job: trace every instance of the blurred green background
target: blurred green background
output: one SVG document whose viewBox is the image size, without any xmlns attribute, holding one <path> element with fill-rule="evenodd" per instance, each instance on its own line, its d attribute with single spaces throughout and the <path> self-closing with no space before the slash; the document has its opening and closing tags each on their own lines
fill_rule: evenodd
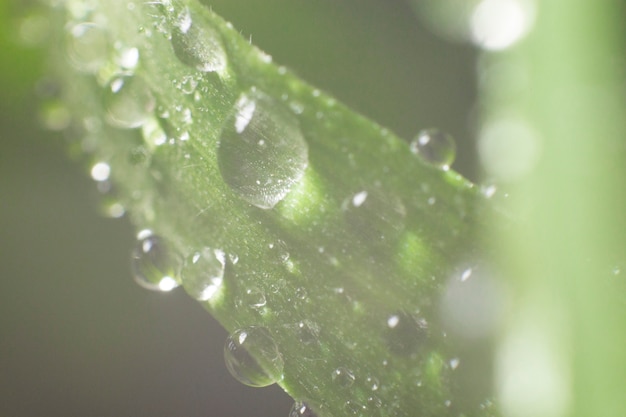
<svg viewBox="0 0 626 417">
<path fill-rule="evenodd" d="M 97 194 L 84 166 L 66 157 L 64 133 L 46 131 L 40 122 L 41 90 L 46 86 L 43 48 L 27 48 L 19 35 L 22 19 L 43 11 L 40 7 L 16 0 L 0 2 L 0 416 L 78 415 L 91 416 L 286 416 L 292 401 L 277 387 L 255 389 L 242 386 L 227 373 L 221 354 L 226 332 L 196 303 L 179 290 L 166 295 L 145 291 L 133 282 L 129 269 L 129 256 L 135 231 L 125 218 L 118 220 L 99 217 Z M 302 77 L 408 140 L 422 128 L 439 127 L 456 137 L 459 151 L 455 168 L 474 180 L 476 176 L 470 118 L 475 100 L 475 52 L 471 47 L 446 43 L 425 30 L 405 0 L 204 0 L 279 63 L 291 68 Z"/>
</svg>

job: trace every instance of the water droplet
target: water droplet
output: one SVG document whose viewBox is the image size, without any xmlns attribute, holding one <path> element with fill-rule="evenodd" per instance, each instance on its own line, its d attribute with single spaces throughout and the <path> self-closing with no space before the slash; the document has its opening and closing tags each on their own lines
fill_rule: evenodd
<svg viewBox="0 0 626 417">
<path fill-rule="evenodd" d="M 90 73 L 98 71 L 105 63 L 108 55 L 109 43 L 107 33 L 103 28 L 96 24 L 91 22 L 80 23 L 70 28 L 66 41 L 66 48 L 68 57 L 70 62 L 77 70 Z"/>
<path fill-rule="evenodd" d="M 167 292 L 175 288 L 179 285 L 178 272 L 180 265 L 180 258 L 169 248 L 167 243 L 159 236 L 145 232 L 138 233 L 138 241 L 132 253 L 132 268 L 134 277 L 137 283 L 148 289 Z"/>
<path fill-rule="evenodd" d="M 162 145 L 166 143 L 167 139 L 167 135 L 159 123 L 155 118 L 149 118 L 142 126 L 142 135 L 145 141 L 149 148 L 154 148 Z"/>
<path fill-rule="evenodd" d="M 354 384 L 355 378 L 354 374 L 348 369 L 344 367 L 339 367 L 332 372 L 332 379 L 335 384 L 342 388 L 348 388 Z"/>
<path fill-rule="evenodd" d="M 460 363 L 460 359 L 458 358 L 453 358 L 449 361 L 449 365 L 452 370 L 456 370 L 458 367 Z"/>
<path fill-rule="evenodd" d="M 92 178 L 96 181 L 100 182 L 107 181 L 109 178 L 111 170 L 109 165 L 105 162 L 98 162 L 92 166 L 90 173 Z"/>
<path fill-rule="evenodd" d="M 191 254 L 185 261 L 184 266 L 181 272 L 182 284 L 186 292 L 194 298 L 200 301 L 206 301 L 212 299 L 218 292 L 222 286 L 226 262 L 226 256 L 224 252 L 218 249 L 204 248 Z"/>
<path fill-rule="evenodd" d="M 289 413 L 289 417 L 317 417 L 315 413 L 311 410 L 305 402 L 296 401 L 292 406 Z"/>
<path fill-rule="evenodd" d="M 264 307 L 267 302 L 265 294 L 263 291 L 256 287 L 252 287 L 250 288 L 246 288 L 242 295 L 236 299 L 236 305 L 239 307 L 249 307 L 255 309 L 260 309 Z"/>
<path fill-rule="evenodd" d="M 188 18 L 182 19 L 172 32 L 171 43 L 175 54 L 181 62 L 202 72 L 218 72 L 224 70 L 226 66 L 226 54 L 224 50 L 218 33 L 206 26 L 194 25 L 190 15 Z"/>
<path fill-rule="evenodd" d="M 218 154 L 219 167 L 224 181 L 244 200 L 260 208 L 269 209 L 275 206 L 303 176 L 308 163 L 308 147 L 294 115 L 280 104 L 264 94 L 254 91 L 241 96 L 235 106 L 234 112 L 226 121 L 221 133 Z"/>
<path fill-rule="evenodd" d="M 180 90 L 184 94 L 192 94 L 196 90 L 198 83 L 198 81 L 192 76 L 184 76 L 181 81 L 179 85 Z"/>
<path fill-rule="evenodd" d="M 387 318 L 387 327 L 385 335 L 386 341 L 389 348 L 394 354 L 406 356 L 418 352 L 428 339 L 428 326 L 426 321 L 422 318 L 416 318 L 409 314 L 401 312 L 390 316 Z"/>
<path fill-rule="evenodd" d="M 319 343 L 319 326 L 309 320 L 303 320 L 297 324 L 297 336 L 299 341 L 305 345 L 311 345 Z"/>
<path fill-rule="evenodd" d="M 151 116 L 155 106 L 155 100 L 148 88 L 142 80 L 128 75 L 122 75 L 113 79 L 107 86 L 104 99 L 107 112 L 107 120 L 112 126 L 123 128 L 137 128 L 143 125 Z"/>
<path fill-rule="evenodd" d="M 246 385 L 254 387 L 261 387 L 271 385 L 282 379 L 283 365 L 283 360 L 276 344 L 267 329 L 255 325 L 235 331 L 227 338 L 224 350 L 226 365 L 229 371 L 237 380 Z"/>
<path fill-rule="evenodd" d="M 379 381 L 376 377 L 370 376 L 369 375 L 366 379 L 366 381 L 372 391 L 376 391 L 379 389 L 380 385 Z"/>
<path fill-rule="evenodd" d="M 430 164 L 445 170 L 448 170 L 455 158 L 456 154 L 456 146 L 453 138 L 449 135 L 436 129 L 429 129 L 419 132 L 415 139 L 411 140 L 410 147 L 411 151 L 415 154 L 420 155 L 422 159 Z"/>
</svg>

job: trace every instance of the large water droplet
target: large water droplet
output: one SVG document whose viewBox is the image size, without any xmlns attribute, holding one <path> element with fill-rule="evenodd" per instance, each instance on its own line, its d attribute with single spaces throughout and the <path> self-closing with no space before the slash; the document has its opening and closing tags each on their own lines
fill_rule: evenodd
<svg viewBox="0 0 626 417">
<path fill-rule="evenodd" d="M 289 413 L 289 417 L 316 417 L 316 415 L 309 407 L 305 402 L 296 401 L 292 406 Z"/>
<path fill-rule="evenodd" d="M 201 301 L 206 301 L 211 299 L 217 294 L 223 283 L 226 261 L 226 255 L 222 250 L 204 248 L 191 254 L 186 260 L 183 268 L 181 272 L 182 284 L 187 293 L 194 298 Z"/>
<path fill-rule="evenodd" d="M 168 245 L 160 236 L 152 234 L 148 231 L 143 231 L 138 234 L 138 241 L 132 253 L 132 260 L 131 264 L 135 281 L 147 289 L 167 292 L 175 288 L 179 285 L 178 272 L 180 265 L 180 257 L 168 247 Z"/>
<path fill-rule="evenodd" d="M 308 163 L 308 147 L 295 116 L 280 103 L 257 91 L 253 91 L 240 97 L 231 116 L 227 118 L 221 133 L 218 154 L 220 171 L 224 180 L 240 197 L 259 208 L 268 209 L 273 207 L 284 198 L 294 184 L 301 180 Z"/>
<path fill-rule="evenodd" d="M 428 337 L 428 325 L 425 319 L 413 317 L 412 315 L 402 312 L 388 316 L 387 321 L 387 330 L 385 336 L 388 347 L 394 354 L 401 355 L 411 355 L 418 352 L 424 345 L 427 341 Z"/>
<path fill-rule="evenodd" d="M 256 387 L 268 386 L 282 379 L 283 365 L 283 360 L 277 346 L 268 330 L 263 327 L 251 326 L 236 331 L 227 338 L 224 350 L 226 365 L 229 371 L 237 380 L 246 385 Z"/>
<path fill-rule="evenodd" d="M 127 75 L 122 75 L 113 79 L 106 88 L 104 100 L 107 113 L 107 120 L 111 125 L 122 128 L 137 128 L 141 126 L 150 118 L 155 107 L 155 100 L 147 86 L 141 79 Z"/>
<path fill-rule="evenodd" d="M 454 161 L 456 154 L 456 147 L 453 137 L 436 129 L 428 129 L 420 132 L 410 143 L 410 148 L 412 152 L 422 157 L 423 160 L 434 166 L 447 170 Z"/>
<path fill-rule="evenodd" d="M 213 72 L 225 70 L 227 60 L 226 55 L 219 36 L 217 32 L 207 27 L 203 27 L 199 25 L 194 25 L 190 15 L 184 15 L 184 18 L 177 23 L 172 33 L 171 41 L 175 54 L 181 62 L 202 72 Z"/>
<path fill-rule="evenodd" d="M 80 71 L 92 73 L 100 69 L 105 63 L 108 56 L 109 43 L 107 34 L 104 29 L 95 23 L 88 22 L 86 23 L 80 23 L 70 28 L 66 41 L 66 48 L 68 57 L 71 64 Z"/>
</svg>

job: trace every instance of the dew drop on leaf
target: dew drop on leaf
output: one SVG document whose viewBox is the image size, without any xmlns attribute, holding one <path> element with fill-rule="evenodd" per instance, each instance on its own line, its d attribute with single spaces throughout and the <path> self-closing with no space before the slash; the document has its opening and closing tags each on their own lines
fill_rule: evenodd
<svg viewBox="0 0 626 417">
<path fill-rule="evenodd" d="M 147 86 L 141 79 L 125 74 L 112 79 L 105 89 L 104 101 L 107 112 L 107 120 L 111 125 L 121 128 L 136 128 L 140 127 L 150 118 L 155 107 L 155 100 Z"/>
<path fill-rule="evenodd" d="M 218 72 L 225 69 L 227 60 L 225 52 L 218 34 L 210 28 L 198 25 L 194 25 L 190 16 L 189 19 L 183 19 L 182 23 L 177 25 L 172 32 L 171 43 L 175 54 L 182 63 L 203 72 Z"/>
<path fill-rule="evenodd" d="M 348 388 L 352 386 L 355 380 L 355 377 L 352 371 L 344 367 L 339 367 L 332 372 L 332 381 L 338 386 L 342 388 Z"/>
<path fill-rule="evenodd" d="M 388 317 L 386 321 L 387 327 L 385 334 L 385 338 L 388 346 L 391 352 L 397 355 L 408 356 L 418 352 L 426 342 L 428 338 L 428 325 L 425 319 L 421 318 L 417 318 L 405 312 L 399 312 Z"/>
<path fill-rule="evenodd" d="M 308 163 L 308 147 L 295 116 L 280 103 L 260 92 L 253 90 L 239 98 L 232 113 L 226 120 L 221 132 L 218 153 L 218 162 L 222 177 L 232 190 L 248 203 L 263 209 L 270 209 L 283 199 L 294 185 L 301 180 Z"/>
<path fill-rule="evenodd" d="M 437 129 L 422 130 L 411 142 L 410 145 L 411 152 L 420 156 L 426 162 L 441 169 L 448 170 L 450 166 L 454 161 L 456 154 L 456 145 L 452 136 Z"/>
<path fill-rule="evenodd" d="M 267 302 L 265 294 L 263 291 L 256 287 L 251 287 L 245 289 L 241 295 L 236 298 L 235 302 L 238 307 L 246 307 L 254 309 L 260 309 L 264 307 Z"/>
<path fill-rule="evenodd" d="M 218 249 L 202 248 L 201 250 L 193 252 L 185 261 L 181 274 L 182 285 L 187 293 L 192 297 L 200 301 L 207 301 L 213 298 L 219 291 L 222 287 L 226 262 L 226 256 L 224 252 Z"/>
<path fill-rule="evenodd" d="M 179 286 L 178 271 L 180 267 L 180 259 L 178 255 L 174 253 L 163 238 L 148 231 L 143 231 L 138 234 L 138 240 L 132 253 L 131 264 L 134 277 L 136 282 L 145 288 L 152 290 L 167 292 Z"/>
<path fill-rule="evenodd" d="M 258 326 L 250 326 L 236 331 L 229 336 L 226 341 L 224 351 L 225 360 L 227 368 L 234 378 L 246 385 L 254 387 L 261 387 L 273 384 L 282 379 L 283 365 L 283 359 L 274 340 L 266 328 Z"/>
</svg>

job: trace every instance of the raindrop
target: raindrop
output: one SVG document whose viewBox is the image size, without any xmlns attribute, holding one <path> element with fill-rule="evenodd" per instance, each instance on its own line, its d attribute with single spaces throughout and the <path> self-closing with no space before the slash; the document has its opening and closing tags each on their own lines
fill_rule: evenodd
<svg viewBox="0 0 626 417">
<path fill-rule="evenodd" d="M 411 152 L 420 156 L 425 161 L 434 166 L 447 170 L 454 161 L 456 154 L 456 146 L 454 140 L 449 134 L 442 132 L 437 129 L 428 129 L 422 131 L 411 141 L 410 146 Z"/>
<path fill-rule="evenodd" d="M 379 389 L 380 385 L 379 381 L 376 377 L 370 376 L 369 375 L 366 379 L 366 381 L 372 391 L 376 391 Z"/>
<path fill-rule="evenodd" d="M 352 386 L 355 380 L 355 377 L 352 371 L 344 367 L 339 367 L 332 372 L 332 379 L 335 384 L 342 388 L 348 388 Z"/>
<path fill-rule="evenodd" d="M 132 260 L 131 264 L 135 281 L 147 289 L 167 292 L 175 288 L 179 285 L 178 272 L 180 265 L 180 258 L 168 246 L 162 238 L 147 231 L 143 231 L 138 234 L 138 241 L 132 253 Z"/>
<path fill-rule="evenodd" d="M 141 79 L 126 74 L 114 78 L 106 87 L 104 100 L 107 113 L 107 120 L 111 125 L 121 128 L 137 128 L 141 126 L 150 118 L 155 106 L 155 100 L 150 91 Z"/>
<path fill-rule="evenodd" d="M 255 309 L 260 309 L 264 307 L 267 302 L 265 294 L 263 291 L 256 287 L 250 287 L 245 290 L 241 296 L 236 299 L 236 305 L 239 307 L 249 307 Z"/>
<path fill-rule="evenodd" d="M 80 23 L 70 28 L 66 40 L 66 50 L 70 62 L 77 70 L 90 73 L 98 71 L 105 63 L 108 55 L 109 43 L 107 34 L 103 28 L 96 24 L 91 22 Z"/>
<path fill-rule="evenodd" d="M 222 286 L 226 262 L 226 256 L 224 252 L 218 249 L 204 248 L 191 254 L 185 261 L 184 266 L 181 272 L 182 285 L 187 293 L 194 298 L 200 301 L 207 301 L 213 298 Z"/>
<path fill-rule="evenodd" d="M 194 93 L 198 85 L 198 81 L 192 76 L 184 76 L 181 81 L 179 85 L 179 87 L 182 93 L 188 95 Z"/>
<path fill-rule="evenodd" d="M 292 406 L 289 413 L 289 417 L 317 417 L 315 413 L 311 410 L 307 404 L 303 402 L 296 401 Z"/>
<path fill-rule="evenodd" d="M 285 197 L 290 190 L 303 176 L 308 163 L 308 146 L 299 127 L 298 122 L 291 112 L 265 94 L 253 90 L 248 94 L 242 95 L 237 102 L 233 113 L 226 121 L 221 132 L 218 153 L 218 160 L 222 178 L 242 199 L 262 209 L 270 209 Z"/>
<path fill-rule="evenodd" d="M 283 365 L 283 360 L 275 342 L 265 327 L 251 326 L 236 331 L 227 338 L 224 351 L 226 366 L 235 379 L 246 385 L 254 387 L 261 387 L 273 384 L 282 379 Z"/>
<path fill-rule="evenodd" d="M 203 72 L 213 72 L 225 70 L 226 65 L 226 55 L 220 39 L 218 33 L 207 27 L 203 27 L 199 25 L 194 25 L 189 15 L 183 15 L 185 18 L 179 21 L 172 33 L 171 42 L 175 54 L 182 63 Z"/>
<path fill-rule="evenodd" d="M 385 334 L 385 338 L 390 351 L 395 354 L 405 356 L 411 355 L 418 352 L 426 342 L 428 337 L 428 326 L 426 320 L 422 318 L 416 318 L 409 314 L 402 312 L 387 317 L 387 328 Z"/>
<path fill-rule="evenodd" d="M 319 343 L 319 326 L 312 322 L 308 320 L 303 320 L 297 324 L 297 336 L 299 341 L 305 345 L 311 345 Z"/>
</svg>

